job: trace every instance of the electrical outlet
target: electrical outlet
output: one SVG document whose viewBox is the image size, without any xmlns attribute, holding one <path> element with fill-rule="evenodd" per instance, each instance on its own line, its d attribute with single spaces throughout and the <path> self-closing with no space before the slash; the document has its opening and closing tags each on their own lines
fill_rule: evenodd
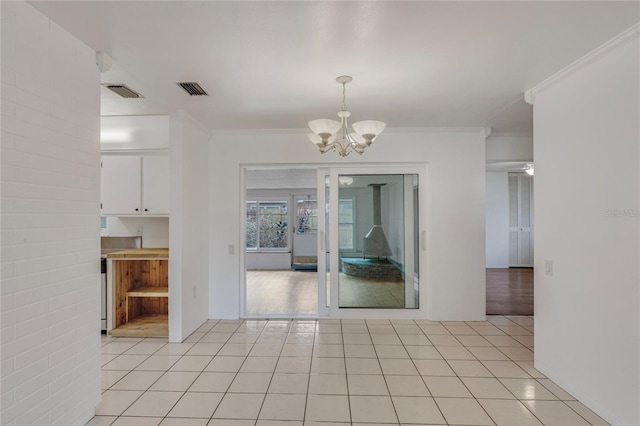
<svg viewBox="0 0 640 426">
<path fill-rule="evenodd" d="M 545 275 L 549 276 L 553 276 L 553 262 L 550 260 L 545 260 Z"/>
<path fill-rule="evenodd" d="M 143 230 L 142 231 L 142 226 L 136 226 L 136 235 L 138 236 L 142 236 Z"/>
</svg>

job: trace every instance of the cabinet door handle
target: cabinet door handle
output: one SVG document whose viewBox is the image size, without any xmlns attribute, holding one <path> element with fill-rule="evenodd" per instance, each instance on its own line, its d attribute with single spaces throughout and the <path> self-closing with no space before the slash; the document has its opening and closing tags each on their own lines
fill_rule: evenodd
<svg viewBox="0 0 640 426">
<path fill-rule="evenodd" d="M 146 212 L 148 212 L 148 209 L 146 208 L 143 210 Z"/>
<path fill-rule="evenodd" d="M 139 211 L 139 208 L 136 208 L 135 210 L 136 212 Z"/>
</svg>

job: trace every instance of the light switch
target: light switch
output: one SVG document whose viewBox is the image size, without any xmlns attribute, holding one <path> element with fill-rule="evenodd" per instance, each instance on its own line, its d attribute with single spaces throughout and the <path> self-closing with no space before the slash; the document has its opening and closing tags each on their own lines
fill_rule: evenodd
<svg viewBox="0 0 640 426">
<path fill-rule="evenodd" d="M 228 245 L 228 254 L 233 255 L 235 252 L 235 248 L 233 244 L 229 244 L 231 245 Z"/>
<path fill-rule="evenodd" d="M 549 276 L 553 276 L 553 262 L 550 260 L 545 260 L 545 275 Z"/>
</svg>

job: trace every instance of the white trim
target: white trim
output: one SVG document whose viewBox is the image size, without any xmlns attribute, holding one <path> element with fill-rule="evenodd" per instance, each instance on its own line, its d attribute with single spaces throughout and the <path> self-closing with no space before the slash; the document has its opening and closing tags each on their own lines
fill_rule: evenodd
<svg viewBox="0 0 640 426">
<path fill-rule="evenodd" d="M 404 127 L 386 128 L 383 134 L 404 133 L 472 133 L 485 132 L 487 127 L 473 126 L 468 127 Z M 241 135 L 286 134 L 301 134 L 306 135 L 310 130 L 306 128 L 291 129 L 286 129 L 215 129 L 210 132 L 212 137 L 223 135 Z"/>
<path fill-rule="evenodd" d="M 243 319 L 246 315 L 246 204 L 247 200 L 246 179 L 246 168 L 241 165 L 239 171 L 240 194 L 239 217 L 243 219 L 240 220 L 240 230 L 239 241 L 236 252 L 239 256 L 239 283 L 240 287 L 238 304 L 239 302 L 239 317 Z"/>
<path fill-rule="evenodd" d="M 516 138 L 523 137 L 527 137 L 532 138 L 533 136 L 533 132 L 531 131 L 520 131 L 502 132 L 495 130 L 497 131 L 492 131 L 491 135 L 490 135 L 489 139 L 504 137 L 512 137 Z"/>
<path fill-rule="evenodd" d="M 183 111 L 184 117 L 183 116 L 183 121 L 187 121 L 194 125 L 196 127 L 203 131 L 205 133 L 206 133 L 209 138 L 211 137 L 212 133 L 211 129 L 184 110 L 179 111 Z"/>
<path fill-rule="evenodd" d="M 561 70 L 524 93 L 524 98 L 527 103 L 534 105 L 536 96 L 547 88 L 562 80 L 596 60 L 614 49 L 640 37 L 640 22 L 590 52 Z"/>
<path fill-rule="evenodd" d="M 170 149 L 168 148 L 152 148 L 144 149 L 136 148 L 128 149 L 101 149 L 100 154 L 110 156 L 125 156 L 138 155 L 142 156 L 146 155 L 151 156 L 164 156 L 169 155 Z"/>
<path fill-rule="evenodd" d="M 414 214 L 416 206 L 414 206 L 414 195 L 413 176 L 405 174 L 403 178 L 404 206 L 404 251 L 405 299 L 405 309 L 415 309 L 415 263 L 417 258 L 419 264 L 420 253 L 413 250 L 416 237 L 419 238 L 420 233 L 414 229 Z M 419 205 L 418 207 L 418 215 L 419 213 Z M 418 196 L 418 203 L 420 201 Z"/>
<path fill-rule="evenodd" d="M 330 174 L 330 169 L 326 167 L 318 167 L 316 177 L 317 186 L 318 212 L 318 229 L 316 245 L 317 247 L 317 271 L 318 305 L 317 310 L 318 316 L 329 317 L 329 302 L 326 297 L 327 293 L 327 247 L 325 247 L 326 237 L 326 205 L 327 201 L 326 196 L 326 179 Z"/>
</svg>

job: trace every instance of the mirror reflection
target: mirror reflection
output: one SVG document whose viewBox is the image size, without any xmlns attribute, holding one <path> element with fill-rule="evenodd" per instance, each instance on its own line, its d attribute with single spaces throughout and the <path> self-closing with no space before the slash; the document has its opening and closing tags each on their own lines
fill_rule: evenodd
<svg viewBox="0 0 640 426">
<path fill-rule="evenodd" d="M 418 175 L 409 174 L 405 175 L 339 175 L 338 208 L 339 247 L 339 307 L 344 308 L 418 308 L 419 289 L 417 252 L 418 230 Z"/>
</svg>

